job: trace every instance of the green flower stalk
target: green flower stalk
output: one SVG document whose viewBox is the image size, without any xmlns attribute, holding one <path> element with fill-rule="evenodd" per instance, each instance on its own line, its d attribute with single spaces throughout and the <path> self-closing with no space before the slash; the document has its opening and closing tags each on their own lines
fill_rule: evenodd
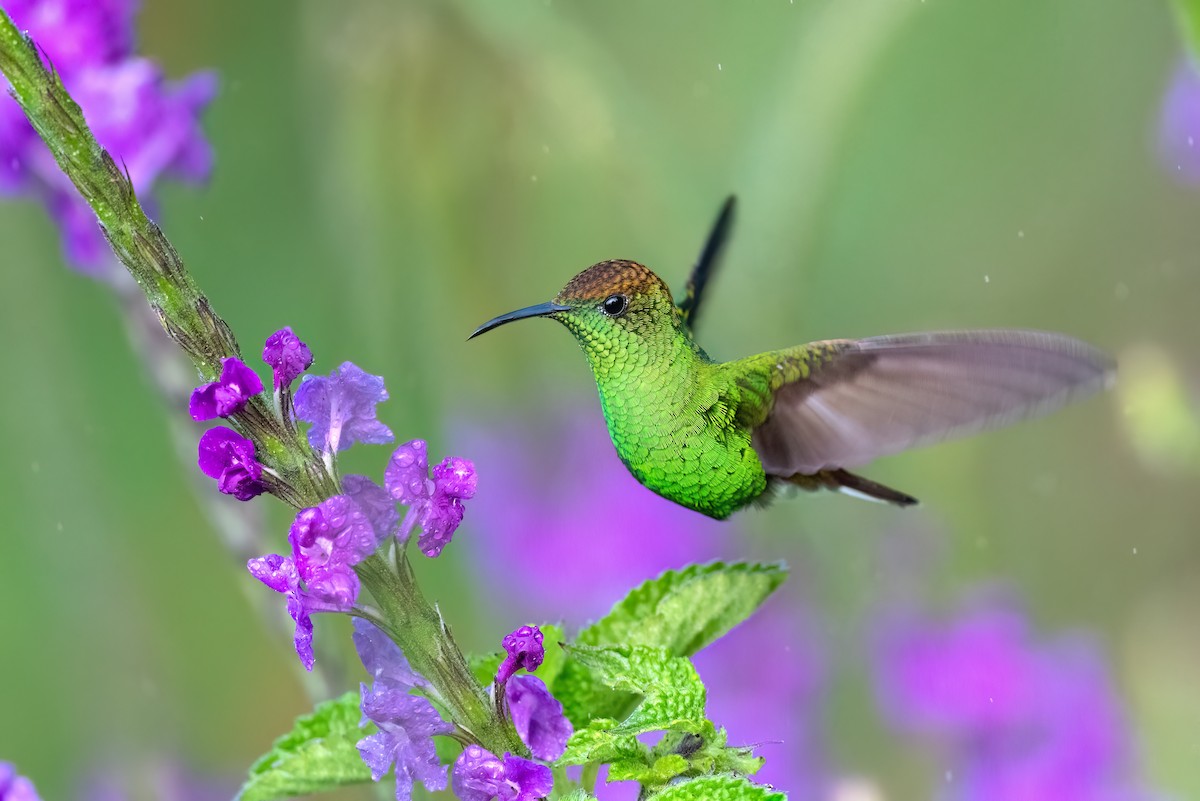
<svg viewBox="0 0 1200 801">
<path fill-rule="evenodd" d="M 290 414 L 291 397 L 271 403 L 259 384 L 246 393 L 241 350 L 234 335 L 190 276 L 180 255 L 142 208 L 129 175 L 96 140 L 81 111 L 54 70 L 43 62 L 35 42 L 21 32 L 4 10 L 0 8 L 0 70 L 10 82 L 11 92 L 63 171 L 93 211 L 112 250 L 137 283 L 169 337 L 184 351 L 206 384 L 200 406 L 228 419 L 237 430 L 212 429 L 201 442 L 201 467 L 211 466 L 246 493 L 260 478 L 264 487 L 296 509 L 311 511 L 345 495 L 330 454 L 351 441 L 326 449 L 323 459 L 300 432 Z M 398 644 L 415 669 L 428 678 L 432 694 L 458 726 L 465 741 L 477 742 L 494 753 L 529 754 L 509 721 L 498 718 L 487 692 L 473 674 L 437 610 L 421 594 L 402 547 L 387 547 L 380 554 L 366 555 L 353 567 L 376 604 L 356 608 L 355 613 L 373 620 Z M 425 533 L 438 533 L 427 515 L 422 521 Z M 193 417 L 197 417 L 197 398 L 193 396 Z"/>
</svg>

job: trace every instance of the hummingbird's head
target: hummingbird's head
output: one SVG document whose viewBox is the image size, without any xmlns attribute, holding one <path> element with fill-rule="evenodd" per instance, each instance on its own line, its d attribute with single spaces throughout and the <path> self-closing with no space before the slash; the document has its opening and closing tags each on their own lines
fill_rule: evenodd
<svg viewBox="0 0 1200 801">
<path fill-rule="evenodd" d="M 471 336 L 476 336 L 511 321 L 537 316 L 550 317 L 565 325 L 575 336 L 595 367 L 603 365 L 606 355 L 614 359 L 623 353 L 651 353 L 659 347 L 668 347 L 673 340 L 672 334 L 678 326 L 678 315 L 668 287 L 656 274 L 642 264 L 625 260 L 611 260 L 594 264 L 571 279 L 551 302 L 530 306 L 495 318 L 480 326 Z"/>
</svg>

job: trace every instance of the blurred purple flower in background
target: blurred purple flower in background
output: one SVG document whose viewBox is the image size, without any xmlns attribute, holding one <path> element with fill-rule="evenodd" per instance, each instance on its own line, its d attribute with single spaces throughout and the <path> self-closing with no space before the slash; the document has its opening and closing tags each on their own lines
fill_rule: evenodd
<svg viewBox="0 0 1200 801">
<path fill-rule="evenodd" d="M 1037 642 L 1024 615 L 1012 604 L 992 601 L 975 604 L 952 620 L 936 621 L 915 613 L 895 614 L 883 622 L 873 660 L 878 695 L 886 720 L 901 733 L 930 736 L 946 747 L 948 763 L 941 798 L 968 801 L 1130 801 L 1152 797 L 1137 784 L 1135 757 L 1129 730 L 1098 647 L 1081 637 L 1063 637 L 1050 642 Z"/>
<path fill-rule="evenodd" d="M 1185 183 L 1200 184 L 1200 74 L 1191 60 L 1184 58 L 1176 69 L 1163 100 L 1158 131 L 1158 149 L 1160 158 L 1170 173 Z"/>
<path fill-rule="evenodd" d="M 0 760 L 0 801 L 40 801 L 33 784 L 26 778 L 17 774 L 14 765 Z"/>
<path fill-rule="evenodd" d="M 505 597 L 505 613 L 519 619 L 553 621 L 567 615 L 566 624 L 577 626 L 602 615 L 634 586 L 664 571 L 704 560 L 745 558 L 746 547 L 736 523 L 714 521 L 663 499 L 638 484 L 619 461 L 598 413 L 567 418 L 539 415 L 537 425 L 454 426 L 456 449 L 473 454 L 478 472 L 486 477 L 473 503 L 476 541 L 470 551 L 481 582 L 497 597 Z M 707 687 L 711 720 L 728 730 L 730 745 L 760 744 L 767 763 L 755 778 L 787 790 L 797 798 L 814 797 L 823 784 L 820 748 L 816 738 L 823 670 L 820 636 L 795 588 L 787 586 L 757 614 L 694 658 Z M 637 787 L 624 784 L 600 789 L 601 799 L 617 798 Z"/>
<path fill-rule="evenodd" d="M 4 6 L 17 25 L 32 35 L 78 104 L 101 145 L 128 171 L 143 206 L 153 209 L 152 187 L 161 175 L 194 182 L 206 180 L 212 168 L 212 151 L 199 126 L 199 116 L 217 92 L 215 75 L 200 72 L 178 83 L 168 83 L 155 63 L 132 55 L 134 19 L 138 4 L 132 0 L 8 0 Z M 90 275 L 109 278 L 121 274 L 92 212 L 58 167 L 14 100 L 0 98 L 0 194 L 29 194 L 39 196 L 61 228 L 64 248 L 70 264 Z"/>
<path fill-rule="evenodd" d="M 225 801 L 235 795 L 241 781 L 236 777 L 220 777 L 201 775 L 175 759 L 153 759 L 134 765 L 122 765 L 118 768 L 108 765 L 91 773 L 85 780 L 75 797 L 81 801 L 131 801 L 144 798 L 159 801 Z"/>
</svg>

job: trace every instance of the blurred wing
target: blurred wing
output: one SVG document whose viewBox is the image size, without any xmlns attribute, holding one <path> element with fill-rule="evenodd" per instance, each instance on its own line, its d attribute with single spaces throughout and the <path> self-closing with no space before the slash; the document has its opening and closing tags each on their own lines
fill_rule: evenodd
<svg viewBox="0 0 1200 801">
<path fill-rule="evenodd" d="M 829 360 L 812 364 L 808 377 L 780 386 L 774 394 L 774 405 L 766 421 L 753 431 L 753 444 L 769 475 L 813 474 L 823 469 L 859 466 L 881 456 L 931 443 L 1000 427 L 1027 418 L 1043 415 L 1104 388 L 1111 381 L 1115 365 L 1109 356 L 1082 342 L 1060 334 L 1015 330 L 984 330 L 888 336 L 838 342 Z M 794 358 L 807 359 L 802 351 Z"/>
</svg>

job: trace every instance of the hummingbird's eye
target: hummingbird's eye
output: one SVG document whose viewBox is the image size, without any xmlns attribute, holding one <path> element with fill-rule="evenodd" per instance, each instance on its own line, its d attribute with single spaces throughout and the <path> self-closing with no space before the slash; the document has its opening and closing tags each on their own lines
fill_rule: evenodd
<svg viewBox="0 0 1200 801">
<path fill-rule="evenodd" d="M 623 313 L 627 306 L 627 299 L 624 295 L 618 294 L 614 294 L 606 299 L 601 306 L 605 314 L 615 317 Z"/>
</svg>

